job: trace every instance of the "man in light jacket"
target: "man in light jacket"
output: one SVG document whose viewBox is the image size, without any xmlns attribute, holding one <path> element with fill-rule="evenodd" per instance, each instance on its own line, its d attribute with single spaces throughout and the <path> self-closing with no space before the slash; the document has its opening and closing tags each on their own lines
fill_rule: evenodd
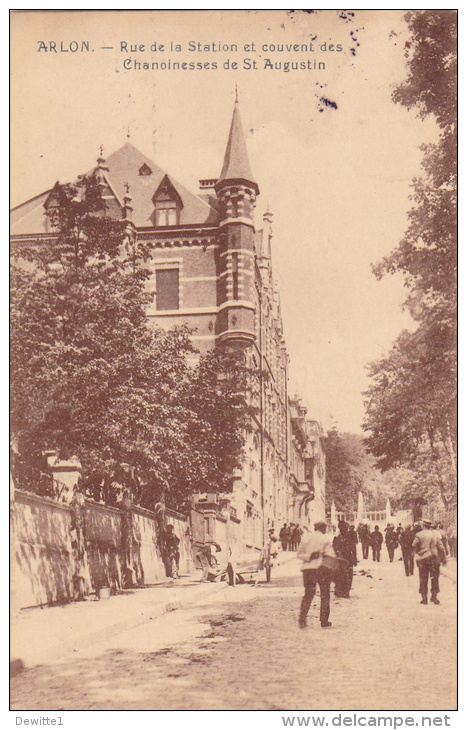
<svg viewBox="0 0 467 730">
<path fill-rule="evenodd" d="M 326 534 L 327 526 L 325 522 L 317 522 L 314 526 L 314 533 L 305 533 L 298 548 L 297 557 L 303 561 L 301 568 L 302 572 L 305 591 L 301 603 L 299 619 L 299 628 L 306 628 L 307 615 L 316 591 L 316 585 L 319 584 L 321 597 L 320 608 L 320 621 L 323 628 L 331 626 L 329 622 L 331 571 L 323 566 L 323 556 L 336 557 L 332 545 L 332 537 Z"/>
<path fill-rule="evenodd" d="M 434 528 L 430 520 L 424 520 L 422 530 L 417 533 L 412 543 L 412 547 L 416 555 L 416 560 L 419 570 L 419 591 L 422 597 L 421 604 L 427 604 L 428 588 L 428 583 L 430 577 L 431 579 L 431 600 L 435 605 L 440 603 L 437 597 L 439 590 L 439 584 L 440 564 L 446 564 L 446 554 L 439 533 Z"/>
</svg>

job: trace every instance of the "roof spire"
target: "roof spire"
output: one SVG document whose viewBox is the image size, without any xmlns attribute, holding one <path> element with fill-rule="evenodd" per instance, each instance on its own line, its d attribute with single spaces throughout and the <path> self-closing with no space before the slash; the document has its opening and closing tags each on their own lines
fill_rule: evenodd
<svg viewBox="0 0 467 730">
<path fill-rule="evenodd" d="M 131 222 L 133 207 L 131 206 L 132 198 L 130 194 L 130 186 L 128 182 L 124 183 L 125 194 L 123 200 L 122 214 L 124 219 Z"/>
<path fill-rule="evenodd" d="M 99 148 L 99 155 L 97 159 L 97 165 L 98 169 L 107 171 L 108 169 L 105 163 L 106 163 L 105 159 L 103 155 L 103 144 L 101 144 Z"/>
<path fill-rule="evenodd" d="M 105 158 L 103 156 L 103 145 L 101 144 L 99 148 L 99 155 L 97 161 L 97 166 L 95 170 L 95 175 L 102 193 L 106 185 L 105 180 L 105 176 L 108 171 Z"/>
<path fill-rule="evenodd" d="M 259 189 L 250 168 L 238 103 L 238 91 L 236 85 L 236 98 L 228 140 L 221 172 L 216 184 L 216 188 L 226 181 L 238 181 L 242 180 L 251 184 L 256 188 L 256 192 L 258 195 Z"/>
</svg>

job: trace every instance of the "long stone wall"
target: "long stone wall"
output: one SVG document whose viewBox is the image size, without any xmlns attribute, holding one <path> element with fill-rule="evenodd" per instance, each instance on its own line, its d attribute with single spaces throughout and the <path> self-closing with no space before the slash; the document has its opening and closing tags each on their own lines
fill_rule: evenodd
<svg viewBox="0 0 467 730">
<path fill-rule="evenodd" d="M 12 543 L 13 551 L 11 567 L 15 609 L 72 600 L 76 595 L 77 577 L 83 581 L 85 595 L 107 585 L 114 592 L 124 586 L 124 570 L 131 564 L 133 584 L 140 586 L 149 585 L 165 579 L 165 570 L 157 541 L 159 526 L 157 515 L 147 510 L 134 507 L 128 510 L 106 506 L 87 501 L 83 504 L 81 524 L 79 523 L 73 506 L 16 489 L 11 506 L 13 510 L 12 527 Z M 192 570 L 192 547 L 189 521 L 184 516 L 166 510 L 166 518 L 180 538 L 180 569 L 183 574 Z M 81 526 L 83 550 L 80 561 L 77 549 L 79 526 Z M 124 539 L 126 530 L 131 532 L 131 548 L 129 553 L 128 539 Z"/>
<path fill-rule="evenodd" d="M 73 572 L 71 534 L 72 510 L 68 505 L 57 503 L 52 500 L 16 491 L 14 506 L 14 539 L 15 553 L 12 567 L 16 609 L 71 599 L 73 595 Z"/>
</svg>

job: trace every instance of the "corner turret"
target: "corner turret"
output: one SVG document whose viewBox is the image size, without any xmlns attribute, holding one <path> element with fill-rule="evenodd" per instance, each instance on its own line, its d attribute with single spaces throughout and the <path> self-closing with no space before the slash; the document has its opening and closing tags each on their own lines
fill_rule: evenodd
<svg viewBox="0 0 467 730">
<path fill-rule="evenodd" d="M 254 269 L 255 247 L 254 209 L 259 189 L 250 168 L 239 110 L 238 100 L 236 100 L 222 169 L 214 188 L 219 201 L 220 216 L 219 231 L 219 274 L 220 287 L 219 294 L 218 341 L 236 347 L 250 346 L 255 341 L 255 327 L 254 323 L 255 303 Z"/>
</svg>

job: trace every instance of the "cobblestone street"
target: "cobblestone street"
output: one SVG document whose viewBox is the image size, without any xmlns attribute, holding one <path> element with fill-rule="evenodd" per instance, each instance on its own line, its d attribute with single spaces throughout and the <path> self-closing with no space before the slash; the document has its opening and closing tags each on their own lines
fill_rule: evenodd
<svg viewBox="0 0 467 730">
<path fill-rule="evenodd" d="M 420 606 L 417 575 L 406 578 L 402 563 L 397 560 L 393 564 L 359 561 L 350 600 L 331 598 L 331 628 L 322 631 L 318 619 L 319 599 L 314 601 L 307 630 L 298 630 L 297 617 L 302 588 L 298 561 L 294 561 L 295 575 L 273 579 L 272 583 L 225 589 L 201 605 L 168 614 L 52 664 L 32 669 L 12 679 L 12 710 L 237 710 L 332 711 L 346 710 L 387 711 L 456 710 L 456 587 L 449 579 L 441 577 L 440 605 Z"/>
</svg>

